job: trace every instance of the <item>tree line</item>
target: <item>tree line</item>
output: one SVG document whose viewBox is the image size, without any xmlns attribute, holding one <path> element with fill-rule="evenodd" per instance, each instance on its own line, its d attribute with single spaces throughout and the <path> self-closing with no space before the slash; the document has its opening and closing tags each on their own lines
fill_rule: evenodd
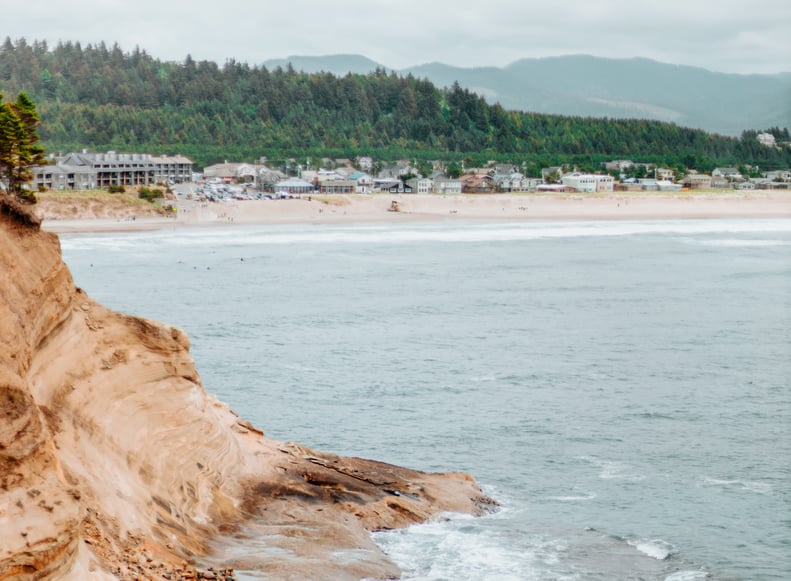
<svg viewBox="0 0 791 581">
<path fill-rule="evenodd" d="M 0 89 L 8 94 L 27 93 L 38 105 L 42 123 L 40 131 L 42 143 L 51 153 L 85 149 L 187 154 L 200 166 L 226 159 L 244 160 L 316 157 L 347 157 L 367 155 L 383 160 L 410 159 L 468 160 L 474 164 L 492 160 L 538 165 L 572 165 L 596 167 L 607 158 L 627 158 L 704 171 L 719 165 L 752 164 L 770 170 L 791 166 L 791 152 L 760 146 L 753 131 L 734 139 L 662 122 L 634 119 L 600 119 L 508 111 L 457 85 L 442 90 L 424 79 L 377 70 L 365 75 L 304 74 L 290 68 L 273 70 L 230 60 L 221 66 L 211 61 L 195 61 L 188 55 L 183 62 L 167 62 L 154 58 L 138 47 L 126 54 L 116 45 L 61 42 L 51 48 L 46 42 L 6 39 L 0 48 Z"/>
</svg>

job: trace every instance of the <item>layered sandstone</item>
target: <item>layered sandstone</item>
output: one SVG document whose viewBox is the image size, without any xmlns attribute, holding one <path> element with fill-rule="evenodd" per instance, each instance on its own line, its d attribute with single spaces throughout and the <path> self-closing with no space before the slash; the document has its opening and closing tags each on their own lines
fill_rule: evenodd
<svg viewBox="0 0 791 581">
<path fill-rule="evenodd" d="M 182 331 L 160 323 L 117 313 L 102 307 L 76 286 L 62 260 L 57 236 L 40 231 L 36 219 L 6 200 L 0 202 L 0 579 L 167 578 L 209 565 L 264 570 L 268 578 L 391 578 L 399 573 L 371 540 L 368 531 L 409 525 L 447 510 L 479 514 L 493 504 L 465 474 L 429 474 L 356 458 L 343 458 L 270 439 L 204 390 L 189 353 L 189 340 Z"/>
</svg>

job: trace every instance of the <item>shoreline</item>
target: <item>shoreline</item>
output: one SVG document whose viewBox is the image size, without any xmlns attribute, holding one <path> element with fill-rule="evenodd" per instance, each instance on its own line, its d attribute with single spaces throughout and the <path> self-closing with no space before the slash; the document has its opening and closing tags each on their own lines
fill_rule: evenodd
<svg viewBox="0 0 791 581">
<path fill-rule="evenodd" d="M 791 218 L 791 191 L 749 191 L 745 192 L 712 192 L 678 193 L 658 192 L 590 194 L 543 194 L 523 193 L 501 194 L 353 194 L 317 195 L 307 199 L 216 202 L 202 202 L 183 200 L 176 201 L 177 212 L 174 217 L 157 217 L 126 215 L 56 219 L 44 219 L 41 229 L 59 234 L 75 233 L 126 232 L 209 226 L 296 224 L 339 224 L 457 220 L 549 221 L 658 220 L 744 218 Z M 399 211 L 391 211 L 393 201 L 398 203 Z"/>
</svg>

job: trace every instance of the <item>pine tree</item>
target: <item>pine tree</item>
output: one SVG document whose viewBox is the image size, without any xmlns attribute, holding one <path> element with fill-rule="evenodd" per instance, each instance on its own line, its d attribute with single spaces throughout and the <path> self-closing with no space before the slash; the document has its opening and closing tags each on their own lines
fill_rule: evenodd
<svg viewBox="0 0 791 581">
<path fill-rule="evenodd" d="M 35 201 L 35 197 L 31 191 L 25 188 L 33 178 L 32 167 L 45 164 L 44 151 L 37 143 L 39 139 L 37 131 L 40 124 L 39 118 L 35 105 L 26 94 L 20 93 L 15 103 L 3 103 L 0 93 L 0 183 L 6 191 L 26 201 Z"/>
</svg>

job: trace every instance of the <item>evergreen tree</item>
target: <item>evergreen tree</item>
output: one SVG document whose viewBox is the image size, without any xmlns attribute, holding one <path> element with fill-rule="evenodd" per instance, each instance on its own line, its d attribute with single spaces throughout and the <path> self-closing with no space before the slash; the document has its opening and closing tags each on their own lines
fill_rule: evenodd
<svg viewBox="0 0 791 581">
<path fill-rule="evenodd" d="M 43 148 L 37 145 L 39 137 L 37 132 L 40 122 L 35 105 L 26 94 L 20 93 L 15 103 L 4 103 L 0 93 L 0 182 L 6 191 L 28 201 L 35 201 L 35 196 L 25 187 L 33 178 L 32 167 L 46 163 Z"/>
</svg>

